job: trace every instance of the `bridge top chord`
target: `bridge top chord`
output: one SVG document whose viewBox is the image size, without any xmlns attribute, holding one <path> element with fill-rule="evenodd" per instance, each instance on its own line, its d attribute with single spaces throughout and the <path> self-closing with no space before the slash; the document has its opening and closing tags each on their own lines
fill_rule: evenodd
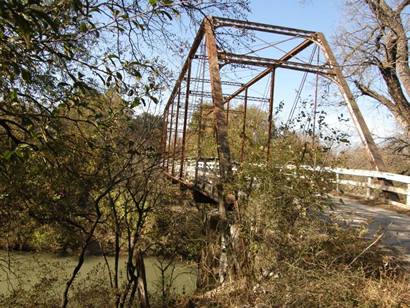
<svg viewBox="0 0 410 308">
<path fill-rule="evenodd" d="M 288 118 L 293 115 L 307 79 L 311 77 L 317 89 L 319 78 L 326 78 L 337 85 L 344 99 L 357 130 L 366 148 L 371 163 L 374 169 L 381 172 L 385 170 L 385 166 L 375 143 L 351 91 L 339 68 L 329 44 L 322 33 L 306 30 L 210 16 L 204 19 L 197 33 L 165 108 L 162 143 L 163 153 L 163 167 L 166 173 L 174 179 L 192 186 L 199 185 L 201 178 L 202 156 L 217 157 L 214 182 L 228 183 L 232 177 L 235 162 L 241 163 L 250 157 L 250 148 L 264 163 L 269 161 L 272 154 L 271 148 L 275 133 L 275 89 L 281 81 L 281 72 L 286 71 L 303 76 Z M 315 136 L 316 112 L 314 109 L 311 128 Z M 246 34 L 249 34 L 256 43 L 249 44 Z M 384 186 L 388 186 L 389 177 L 384 177 Z M 313 106 L 317 105 L 317 91 Z"/>
</svg>

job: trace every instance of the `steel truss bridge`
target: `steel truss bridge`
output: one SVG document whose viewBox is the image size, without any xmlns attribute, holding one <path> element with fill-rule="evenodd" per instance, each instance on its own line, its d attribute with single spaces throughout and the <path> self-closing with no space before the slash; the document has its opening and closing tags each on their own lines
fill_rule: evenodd
<svg viewBox="0 0 410 308">
<path fill-rule="evenodd" d="M 317 87 L 319 78 L 328 80 L 338 87 L 361 139 L 366 148 L 368 157 L 374 170 L 358 170 L 336 169 L 327 171 L 334 172 L 336 186 L 345 185 L 365 187 L 368 199 L 373 189 L 380 189 L 390 194 L 390 202 L 399 204 L 398 194 L 403 195 L 402 202 L 410 206 L 410 177 L 386 173 L 386 167 L 355 99 L 337 63 L 334 55 L 323 33 L 253 22 L 214 17 L 206 17 L 200 26 L 165 108 L 162 143 L 163 155 L 163 168 L 168 176 L 205 197 L 207 201 L 219 202 L 220 211 L 224 204 L 225 186 L 232 181 L 233 174 L 238 166 L 247 159 L 252 159 L 250 152 L 251 146 L 258 151 L 255 155 L 268 164 L 272 154 L 272 142 L 275 137 L 274 109 L 275 87 L 278 83 L 278 71 L 298 72 L 303 75 L 302 82 L 308 75 L 313 76 L 316 85 L 314 109 L 317 105 Z M 263 119 L 257 124 L 250 113 L 256 106 L 264 108 Z M 313 111 L 311 124 L 315 136 L 316 110 Z M 265 84 L 267 93 L 260 95 L 261 84 Z M 258 131 L 254 124 L 263 128 Z M 242 43 L 248 37 L 250 42 Z"/>
</svg>

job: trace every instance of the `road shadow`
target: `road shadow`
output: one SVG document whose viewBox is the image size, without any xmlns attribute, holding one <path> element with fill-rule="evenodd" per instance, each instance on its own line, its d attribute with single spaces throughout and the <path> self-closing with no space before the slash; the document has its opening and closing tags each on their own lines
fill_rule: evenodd
<svg viewBox="0 0 410 308">
<path fill-rule="evenodd" d="M 334 204 L 333 208 L 329 210 L 329 214 L 335 218 L 338 222 L 350 227 L 361 228 L 366 227 L 368 231 L 366 238 L 373 239 L 382 232 L 384 233 L 381 244 L 396 254 L 406 262 L 410 262 L 410 217 L 409 215 L 384 208 L 362 204 L 357 200 L 343 197 L 341 198 L 334 198 Z"/>
</svg>

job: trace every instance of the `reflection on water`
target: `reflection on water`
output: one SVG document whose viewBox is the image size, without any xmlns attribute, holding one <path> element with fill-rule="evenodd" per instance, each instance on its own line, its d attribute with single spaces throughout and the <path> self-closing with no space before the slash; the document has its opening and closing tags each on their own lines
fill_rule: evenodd
<svg viewBox="0 0 410 308">
<path fill-rule="evenodd" d="M 55 255 L 42 253 L 30 253 L 12 252 L 9 254 L 4 251 L 0 251 L 0 294 L 6 294 L 10 292 L 13 287 L 15 288 L 19 282 L 24 288 L 28 288 L 39 282 L 42 279 L 57 276 L 66 280 L 71 274 L 77 262 L 76 257 L 59 257 Z M 171 265 L 165 272 L 165 276 L 169 278 L 172 274 L 173 282 L 172 288 L 177 293 L 191 293 L 195 290 L 196 280 L 196 271 L 194 267 L 183 263 L 176 263 L 174 269 Z M 150 257 L 145 259 L 146 272 L 148 288 L 149 292 L 154 292 L 158 289 L 161 279 L 161 264 L 160 259 Z M 106 262 L 102 256 L 87 256 L 76 281 L 80 281 L 88 278 L 86 274 L 90 274 L 95 270 L 100 268 L 100 273 L 108 278 L 108 272 L 106 269 Z M 125 275 L 125 265 L 126 261 L 125 257 L 121 257 L 120 261 L 121 275 Z M 107 260 L 111 269 L 114 269 L 114 257 L 108 257 Z"/>
</svg>

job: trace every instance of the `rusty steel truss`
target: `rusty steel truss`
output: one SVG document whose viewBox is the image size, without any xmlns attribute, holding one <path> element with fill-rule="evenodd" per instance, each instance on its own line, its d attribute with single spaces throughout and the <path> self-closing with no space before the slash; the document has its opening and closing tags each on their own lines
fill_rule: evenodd
<svg viewBox="0 0 410 308">
<path fill-rule="evenodd" d="M 384 171 L 385 165 L 351 91 L 337 63 L 334 55 L 323 33 L 246 21 L 215 17 L 208 17 L 203 20 L 165 108 L 163 136 L 162 142 L 164 157 L 163 166 L 168 175 L 177 180 L 193 186 L 198 186 L 202 164 L 207 158 L 203 151 L 201 143 L 207 130 L 211 130 L 215 143 L 219 173 L 216 177 L 221 183 L 228 183 L 232 177 L 233 164 L 243 161 L 245 154 L 247 113 L 248 105 L 252 102 L 268 105 L 267 134 L 265 151 L 268 160 L 272 140 L 275 84 L 277 70 L 281 69 L 305 72 L 329 79 L 337 85 L 344 99 L 356 128 L 366 148 L 370 160 L 375 170 Z M 250 53 L 238 53 L 224 48 L 223 38 L 218 37 L 219 31 L 232 29 L 245 34 L 260 32 L 264 35 L 270 34 L 298 39 L 298 44 L 284 51 L 283 55 L 277 58 L 261 56 Z M 241 103 L 241 111 L 242 131 L 237 133 L 241 136 L 241 145 L 235 145 L 239 149 L 233 158 L 229 136 L 230 114 L 239 110 L 230 109 L 230 104 L 236 101 Z M 228 66 L 250 67 L 259 69 L 250 78 L 237 80 L 222 80 L 222 71 Z M 314 47 L 321 51 L 324 61 L 315 64 L 301 61 L 297 57 L 308 48 Z M 249 93 L 253 86 L 261 80 L 266 78 L 270 79 L 269 94 L 265 97 L 253 96 Z M 188 170 L 194 161 L 196 170 Z M 195 67 L 198 74 L 192 73 Z"/>
</svg>

